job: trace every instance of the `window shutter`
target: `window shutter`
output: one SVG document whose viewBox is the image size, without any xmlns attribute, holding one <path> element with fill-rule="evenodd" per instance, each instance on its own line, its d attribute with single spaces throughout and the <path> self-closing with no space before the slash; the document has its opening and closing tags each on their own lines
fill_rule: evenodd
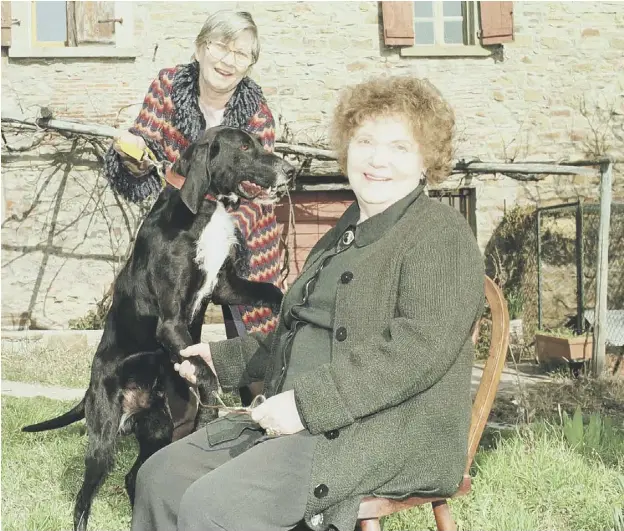
<svg viewBox="0 0 624 531">
<path fill-rule="evenodd" d="M 12 25 L 11 8 L 11 1 L 1 1 L 1 47 L 7 47 L 11 46 L 11 29 Z"/>
<path fill-rule="evenodd" d="M 384 43 L 388 46 L 395 46 L 399 45 L 406 46 L 413 46 L 415 43 L 414 20 L 413 2 L 399 1 L 382 1 L 382 19 L 384 34 Z"/>
<path fill-rule="evenodd" d="M 67 1 L 67 8 L 68 32 L 68 44 L 71 46 L 88 45 L 92 44 L 105 45 L 115 44 L 115 18 L 114 1 L 76 1 L 78 2 Z"/>
<path fill-rule="evenodd" d="M 513 41 L 513 2 L 479 1 L 480 8 L 481 28 L 481 41 L 483 45 L 499 44 Z"/>
</svg>

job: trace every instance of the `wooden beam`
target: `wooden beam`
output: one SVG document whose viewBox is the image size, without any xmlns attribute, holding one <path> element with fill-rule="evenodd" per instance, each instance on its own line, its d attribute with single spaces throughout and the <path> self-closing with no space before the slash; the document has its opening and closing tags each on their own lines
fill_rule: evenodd
<svg viewBox="0 0 624 531">
<path fill-rule="evenodd" d="M 463 173 L 486 174 L 500 173 L 505 174 L 516 180 L 523 181 L 538 181 L 544 179 L 546 175 L 576 175 L 592 177 L 596 175 L 596 169 L 584 165 L 599 165 L 598 161 L 575 161 L 574 165 L 560 164 L 555 161 L 550 163 L 516 162 L 511 163 L 471 161 L 459 160 L 454 164 L 453 173 Z M 54 129 L 71 133 L 106 137 L 113 138 L 123 131 L 110 126 L 55 119 L 27 118 L 19 113 L 3 109 L 1 114 L 3 123 L 16 123 L 29 125 L 44 129 Z M 336 160 L 336 154 L 332 150 L 316 148 L 308 146 L 277 142 L 274 150 L 279 153 L 299 155 L 327 161 Z"/>
<path fill-rule="evenodd" d="M 295 191 L 326 191 L 347 190 L 351 190 L 350 184 L 348 182 L 322 183 L 296 182 L 295 183 L 292 189 Z"/>
<path fill-rule="evenodd" d="M 275 145 L 275 151 L 287 154 L 291 154 L 309 156 L 321 160 L 338 160 L 334 152 L 330 150 L 298 145 L 276 142 Z"/>
<path fill-rule="evenodd" d="M 86 124 L 78 122 L 55 119 L 34 118 L 28 118 L 16 112 L 2 109 L 1 114 L 1 119 L 3 123 L 15 123 L 35 126 L 44 129 L 51 129 L 73 133 L 107 137 L 113 138 L 123 132 L 110 126 L 95 124 Z"/>
<path fill-rule="evenodd" d="M 525 162 L 521 163 L 475 162 L 467 162 L 459 161 L 454 167 L 453 172 L 458 173 L 510 173 L 515 174 L 520 173 L 540 175 L 557 174 L 563 174 L 587 176 L 596 176 L 595 169 L 579 166 L 560 165 L 554 162 L 549 164 L 545 163 L 537 163 Z M 532 180 L 541 180 L 539 177 Z"/>
</svg>

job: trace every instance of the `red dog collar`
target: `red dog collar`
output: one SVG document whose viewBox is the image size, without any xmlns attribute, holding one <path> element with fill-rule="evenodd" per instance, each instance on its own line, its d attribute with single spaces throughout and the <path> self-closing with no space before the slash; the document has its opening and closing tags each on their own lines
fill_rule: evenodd
<svg viewBox="0 0 624 531">
<path fill-rule="evenodd" d="M 165 181 L 175 188 L 180 189 L 184 183 L 185 177 L 175 172 L 169 166 L 165 172 Z"/>
</svg>

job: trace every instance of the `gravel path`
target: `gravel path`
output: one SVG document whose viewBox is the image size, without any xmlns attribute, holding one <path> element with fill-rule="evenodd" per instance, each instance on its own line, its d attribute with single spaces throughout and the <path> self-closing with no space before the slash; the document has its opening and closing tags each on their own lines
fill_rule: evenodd
<svg viewBox="0 0 624 531">
<path fill-rule="evenodd" d="M 2 331 L 1 336 L 2 342 L 26 342 L 32 344 L 39 343 L 46 346 L 55 347 L 61 345 L 65 347 L 82 346 L 83 348 L 96 347 L 101 337 L 101 331 L 89 331 L 59 330 L 57 331 L 40 331 L 20 332 Z M 79 400 L 84 394 L 84 389 L 69 388 L 6 380 L 0 382 L 2 395 L 21 397 L 30 397 L 41 396 L 53 399 L 68 400 Z M 551 380 L 546 376 L 539 373 L 539 368 L 533 363 L 523 363 L 518 366 L 517 374 L 514 365 L 504 368 L 499 387 L 499 393 L 515 393 L 518 388 L 518 380 L 524 385 Z M 202 327 L 202 342 L 225 339 L 223 324 L 209 324 Z M 483 364 L 478 362 L 473 366 L 472 381 L 473 393 L 481 378 Z"/>
<path fill-rule="evenodd" d="M 8 380 L 3 380 L 0 382 L 2 395 L 18 397 L 34 397 L 41 396 L 53 399 L 64 400 L 80 400 L 84 395 L 85 389 L 75 389 L 57 386 L 49 386 L 38 384 L 12 381 Z"/>
</svg>

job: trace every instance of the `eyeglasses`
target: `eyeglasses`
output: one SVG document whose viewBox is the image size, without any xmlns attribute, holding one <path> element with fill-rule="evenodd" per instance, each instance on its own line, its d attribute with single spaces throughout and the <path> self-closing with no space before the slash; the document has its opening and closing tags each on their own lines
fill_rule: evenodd
<svg viewBox="0 0 624 531">
<path fill-rule="evenodd" d="M 209 40 L 206 44 L 206 48 L 208 52 L 215 60 L 220 61 L 224 59 L 227 55 L 232 54 L 234 60 L 234 64 L 239 68 L 245 68 L 251 65 L 252 61 L 252 57 L 250 54 L 237 50 L 232 50 L 225 44 L 219 41 L 211 42 Z"/>
</svg>

